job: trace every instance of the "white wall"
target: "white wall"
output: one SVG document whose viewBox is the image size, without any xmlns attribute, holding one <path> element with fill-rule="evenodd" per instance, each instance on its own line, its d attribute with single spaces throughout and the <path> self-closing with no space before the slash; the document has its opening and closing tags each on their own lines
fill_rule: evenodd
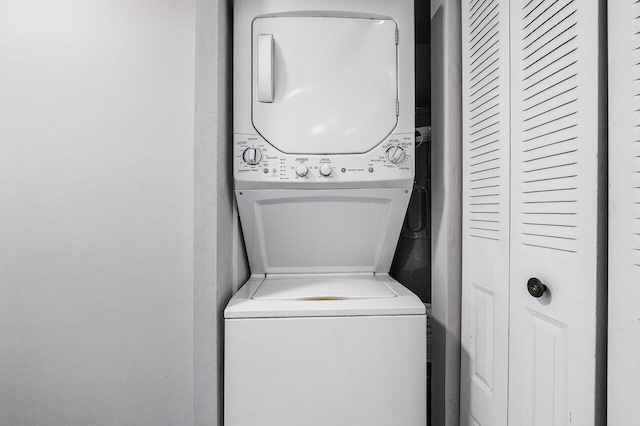
<svg viewBox="0 0 640 426">
<path fill-rule="evenodd" d="M 0 226 L 0 424 L 134 424 L 173 425 L 193 423 L 193 260 L 194 6 L 192 0 L 113 0 L 96 2 L 76 0 L 3 0 L 0 4 Z"/>
<path fill-rule="evenodd" d="M 462 141 L 461 126 L 462 115 L 461 104 L 461 31 L 460 0 L 431 0 L 432 122 L 431 162 L 432 202 L 432 333 L 432 361 L 431 420 L 433 425 L 459 426 L 460 337 L 462 241 L 461 230 L 461 198 L 462 160 L 461 145 Z"/>
</svg>

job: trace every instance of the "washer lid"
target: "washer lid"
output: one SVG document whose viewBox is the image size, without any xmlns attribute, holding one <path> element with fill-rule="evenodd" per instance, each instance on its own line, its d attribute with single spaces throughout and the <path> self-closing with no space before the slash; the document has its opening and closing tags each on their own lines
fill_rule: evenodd
<svg viewBox="0 0 640 426">
<path fill-rule="evenodd" d="M 404 188 L 370 188 L 364 189 L 253 190 L 237 190 L 236 194 L 244 239 L 251 271 L 255 273 L 276 274 L 306 274 L 311 273 L 326 274 L 337 273 L 388 272 L 391 264 L 409 199 L 409 191 Z"/>
<path fill-rule="evenodd" d="M 225 318 L 229 319 L 346 316 L 425 315 L 425 307 L 418 297 L 386 274 L 310 275 L 270 276 L 254 275 L 233 297 L 225 310 Z"/>
<path fill-rule="evenodd" d="M 252 28 L 252 119 L 255 129 L 272 145 L 284 153 L 295 154 L 343 154 L 364 153 L 381 143 L 397 126 L 397 102 L 398 98 L 396 24 L 393 20 L 335 17 L 297 17 L 267 17 L 255 19 Z"/>
<path fill-rule="evenodd" d="M 374 275 L 332 276 L 298 276 L 285 275 L 283 276 L 269 277 L 264 280 L 252 296 L 253 300 L 289 300 L 312 301 L 333 301 L 353 299 L 364 299 L 398 297 L 395 293 Z"/>
</svg>

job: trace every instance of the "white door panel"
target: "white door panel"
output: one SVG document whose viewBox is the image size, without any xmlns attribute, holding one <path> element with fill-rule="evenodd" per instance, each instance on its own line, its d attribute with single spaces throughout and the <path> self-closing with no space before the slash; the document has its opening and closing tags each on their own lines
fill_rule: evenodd
<svg viewBox="0 0 640 426">
<path fill-rule="evenodd" d="M 604 355 L 598 337 L 598 327 L 602 319 L 598 311 L 602 254 L 603 192 L 600 164 L 602 148 L 601 75 L 599 70 L 601 21 L 597 1 L 585 3 L 572 0 L 531 1 L 512 1 L 511 18 L 511 248 L 509 425 L 533 425 L 596 424 L 603 413 L 596 401 L 602 399 L 597 374 Z M 535 276 L 549 288 L 541 297 L 535 298 L 527 291 L 527 282 Z"/>
<path fill-rule="evenodd" d="M 507 413 L 508 357 L 509 249 L 509 71 L 508 16 L 509 2 L 505 0 L 471 1 L 462 3 L 463 83 L 463 245 L 462 336 L 461 387 L 461 424 L 492 425 L 506 425 Z"/>
<path fill-rule="evenodd" d="M 296 154 L 343 154 L 367 152 L 385 139 L 396 128 L 398 90 L 397 73 L 396 24 L 393 20 L 327 17 L 267 17 L 256 19 L 253 24 L 253 86 L 252 118 L 255 129 L 270 143 L 282 152 Z"/>
<path fill-rule="evenodd" d="M 463 182 L 463 286 L 461 416 L 463 424 L 482 425 L 586 425 L 603 423 L 604 323 L 601 306 L 604 293 L 604 233 L 606 225 L 603 166 L 604 134 L 602 67 L 603 14 L 602 1 L 580 2 L 573 0 L 471 0 L 463 2 L 463 133 L 464 137 Z M 541 298 L 531 296 L 526 285 L 534 276 L 549 287 Z"/>
<path fill-rule="evenodd" d="M 640 379 L 640 323 L 639 319 L 640 293 L 640 5 L 636 0 L 608 1 L 609 42 L 609 163 L 615 166 L 609 168 L 609 270 L 608 299 L 609 303 L 608 362 L 608 420 L 610 425 L 640 424 L 637 390 Z"/>
</svg>

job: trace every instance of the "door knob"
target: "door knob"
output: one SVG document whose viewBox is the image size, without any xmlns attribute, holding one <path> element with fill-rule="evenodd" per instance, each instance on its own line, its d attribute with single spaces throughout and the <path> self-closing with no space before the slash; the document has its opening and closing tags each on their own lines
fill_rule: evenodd
<svg viewBox="0 0 640 426">
<path fill-rule="evenodd" d="M 533 297 L 538 298 L 542 296 L 547 290 L 547 287 L 539 279 L 534 277 L 529 279 L 527 283 L 527 287 L 528 291 Z"/>
</svg>

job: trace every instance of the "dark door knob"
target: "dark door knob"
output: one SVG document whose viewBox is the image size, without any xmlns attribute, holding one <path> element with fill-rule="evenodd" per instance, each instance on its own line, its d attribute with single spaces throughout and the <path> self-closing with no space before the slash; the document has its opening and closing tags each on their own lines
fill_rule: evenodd
<svg viewBox="0 0 640 426">
<path fill-rule="evenodd" d="M 527 283 L 527 288 L 531 296 L 538 298 L 540 297 L 546 292 L 547 288 L 539 279 L 535 278 L 530 278 Z"/>
</svg>

